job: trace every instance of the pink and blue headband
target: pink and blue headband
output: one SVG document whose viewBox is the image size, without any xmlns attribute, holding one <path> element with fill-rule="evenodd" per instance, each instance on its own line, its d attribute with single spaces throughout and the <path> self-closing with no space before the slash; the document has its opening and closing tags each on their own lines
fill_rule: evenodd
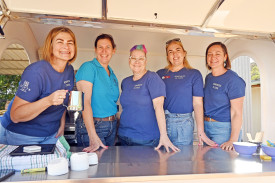
<svg viewBox="0 0 275 183">
<path fill-rule="evenodd" d="M 142 45 L 136 45 L 131 48 L 130 51 L 131 52 L 135 50 L 140 50 L 144 52 L 146 54 L 147 53 L 147 49 L 146 49 L 144 44 L 140 44 Z"/>
</svg>

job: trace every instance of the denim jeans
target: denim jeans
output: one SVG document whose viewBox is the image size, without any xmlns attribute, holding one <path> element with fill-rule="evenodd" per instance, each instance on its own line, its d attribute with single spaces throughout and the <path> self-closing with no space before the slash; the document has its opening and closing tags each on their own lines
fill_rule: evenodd
<svg viewBox="0 0 275 183">
<path fill-rule="evenodd" d="M 118 139 L 120 143 L 121 146 L 150 146 L 157 147 L 157 146 L 159 143 L 159 138 L 151 140 L 143 140 L 135 139 L 123 136 L 118 135 Z"/>
<path fill-rule="evenodd" d="M 212 122 L 204 121 L 204 129 L 205 133 L 209 139 L 213 140 L 215 142 L 220 145 L 229 140 L 231 136 L 231 123 L 229 122 Z M 242 136 L 242 129 L 240 132 L 238 141 L 240 141 Z"/>
<path fill-rule="evenodd" d="M 94 120 L 95 129 L 98 136 L 104 145 L 109 146 L 113 146 L 115 142 L 116 133 L 117 125 L 117 119 L 113 120 L 115 121 L 98 121 Z M 83 147 L 88 147 L 90 143 L 89 137 L 84 122 L 82 118 L 78 118 L 80 119 L 76 121 L 76 131 L 77 145 Z"/>
<path fill-rule="evenodd" d="M 180 114 L 175 113 L 171 113 L 167 110 L 165 110 L 165 114 L 167 126 L 167 133 L 170 140 L 173 144 L 177 146 L 182 145 L 191 145 L 194 143 L 193 142 L 194 120 L 192 116 L 192 113 Z"/>
<path fill-rule="evenodd" d="M 25 135 L 12 132 L 8 130 L 6 130 L 6 134 L 7 142 L 8 145 L 14 145 L 31 144 L 56 144 L 56 143 L 58 139 L 59 138 L 55 138 L 57 132 L 52 135 L 45 137 L 38 137 Z"/>
<path fill-rule="evenodd" d="M 6 130 L 1 124 L 1 120 L 0 123 L 0 144 L 7 144 L 6 134 Z"/>
</svg>

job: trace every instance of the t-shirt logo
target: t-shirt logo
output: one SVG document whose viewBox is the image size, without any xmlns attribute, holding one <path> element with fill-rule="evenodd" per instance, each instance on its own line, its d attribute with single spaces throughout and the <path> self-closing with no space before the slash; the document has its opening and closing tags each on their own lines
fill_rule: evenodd
<svg viewBox="0 0 275 183">
<path fill-rule="evenodd" d="M 176 79 L 184 79 L 185 77 L 185 75 L 178 75 L 173 77 Z"/>
<path fill-rule="evenodd" d="M 31 90 L 28 88 L 29 84 L 29 82 L 25 80 L 22 85 L 21 83 L 20 86 L 19 86 L 21 91 L 25 92 L 26 94 L 26 92 Z"/>
<path fill-rule="evenodd" d="M 65 86 L 67 87 L 71 86 L 70 81 L 71 80 L 67 80 L 65 81 L 64 82 Z"/>
<path fill-rule="evenodd" d="M 213 83 L 213 84 L 212 88 L 218 90 L 222 85 L 217 83 Z"/>
<path fill-rule="evenodd" d="M 162 79 L 166 79 L 170 78 L 170 76 L 162 76 Z"/>
<path fill-rule="evenodd" d="M 140 89 L 143 84 L 136 84 L 133 89 Z"/>
</svg>

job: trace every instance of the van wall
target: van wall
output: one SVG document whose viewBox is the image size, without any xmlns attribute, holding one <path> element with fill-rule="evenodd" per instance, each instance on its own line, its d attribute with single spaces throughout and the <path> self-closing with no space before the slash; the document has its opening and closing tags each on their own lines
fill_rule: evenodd
<svg viewBox="0 0 275 183">
<path fill-rule="evenodd" d="M 5 39 L 0 39 L 0 56 L 1 56 L 5 49 L 11 44 L 17 43 L 18 44 L 22 45 L 25 49 L 29 57 L 30 61 L 30 62 L 34 62 L 38 60 L 38 54 L 37 49 L 38 51 L 39 46 L 28 23 L 20 22 L 14 22 L 8 21 L 4 29 L 5 37 Z"/>
</svg>

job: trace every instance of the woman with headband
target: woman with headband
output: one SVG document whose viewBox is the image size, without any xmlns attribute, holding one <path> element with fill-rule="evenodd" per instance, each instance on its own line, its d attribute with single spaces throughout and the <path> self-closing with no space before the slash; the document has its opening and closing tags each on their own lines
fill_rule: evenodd
<svg viewBox="0 0 275 183">
<path fill-rule="evenodd" d="M 156 72 L 164 82 L 166 86 L 166 93 L 167 95 L 165 100 L 164 105 L 167 127 L 168 136 L 174 145 L 192 145 L 193 143 L 194 120 L 192 114 L 193 110 L 194 112 L 197 125 L 197 133 L 200 146 L 204 141 L 207 145 L 216 146 L 216 143 L 211 140 L 206 136 L 204 132 L 203 119 L 203 81 L 201 73 L 197 70 L 192 68 L 189 64 L 186 58 L 187 53 L 184 49 L 180 39 L 176 38 L 166 42 L 166 53 L 167 57 L 168 65 L 167 67 Z"/>
<path fill-rule="evenodd" d="M 149 146 L 154 146 L 157 150 L 163 145 L 168 153 L 170 148 L 174 151 L 179 151 L 179 149 L 172 144 L 167 135 L 165 117 L 163 109 L 164 97 L 166 97 L 165 86 L 157 74 L 146 69 L 147 60 L 146 55 L 147 51 L 144 45 L 136 45 L 130 50 L 129 65 L 133 73 L 133 75 L 126 78 L 122 81 L 121 87 L 122 91 L 120 101 L 123 109 L 120 120 L 120 125 L 118 131 L 118 137 L 122 146 L 134 146 L 138 145 Z"/>
</svg>

